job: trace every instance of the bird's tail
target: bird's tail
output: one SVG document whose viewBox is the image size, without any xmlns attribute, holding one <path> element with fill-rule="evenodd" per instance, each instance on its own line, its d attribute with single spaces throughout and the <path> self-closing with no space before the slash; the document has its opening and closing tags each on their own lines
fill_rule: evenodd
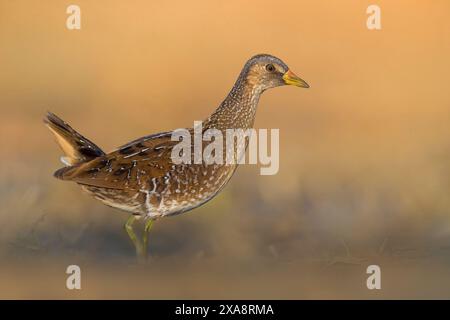
<svg viewBox="0 0 450 320">
<path fill-rule="evenodd" d="M 77 132 L 61 119 L 49 111 L 44 119 L 44 121 L 47 126 L 55 136 L 58 143 L 66 156 L 61 157 L 61 161 L 67 166 L 73 166 L 93 159 L 105 155 L 105 154 L 99 147 Z M 67 167 L 55 172 L 55 176 L 59 177 Z"/>
</svg>

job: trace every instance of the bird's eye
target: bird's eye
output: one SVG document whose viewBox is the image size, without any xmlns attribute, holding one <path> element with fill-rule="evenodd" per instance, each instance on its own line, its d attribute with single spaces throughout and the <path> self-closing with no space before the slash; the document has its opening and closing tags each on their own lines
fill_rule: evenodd
<svg viewBox="0 0 450 320">
<path fill-rule="evenodd" d="M 273 64 L 267 64 L 266 66 L 266 70 L 270 72 L 276 71 L 275 70 L 275 68 Z"/>
</svg>

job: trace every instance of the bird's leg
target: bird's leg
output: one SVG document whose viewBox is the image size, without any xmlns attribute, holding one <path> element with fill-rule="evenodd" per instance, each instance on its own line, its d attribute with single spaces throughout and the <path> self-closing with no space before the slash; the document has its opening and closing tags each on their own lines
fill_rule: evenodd
<svg viewBox="0 0 450 320">
<path fill-rule="evenodd" d="M 143 238 L 143 243 L 144 257 L 147 258 L 147 250 L 148 238 L 148 234 L 153 224 L 153 220 L 152 219 L 148 219 L 145 223 Z"/>
<path fill-rule="evenodd" d="M 133 214 L 128 219 L 125 225 L 126 232 L 133 243 L 135 247 L 138 258 L 140 258 L 144 257 L 144 253 L 142 245 L 138 239 L 135 234 L 132 226 L 136 218 Z"/>
</svg>

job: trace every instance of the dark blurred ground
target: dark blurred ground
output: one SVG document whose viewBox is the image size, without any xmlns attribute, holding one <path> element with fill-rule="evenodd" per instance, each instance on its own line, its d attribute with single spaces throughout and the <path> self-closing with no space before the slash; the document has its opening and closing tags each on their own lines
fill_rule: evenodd
<svg viewBox="0 0 450 320">
<path fill-rule="evenodd" d="M 173 1 L 169 4 L 140 1 L 78 1 L 82 11 L 82 31 L 65 30 L 65 9 L 70 2 L 33 2 L 0 0 L 0 145 L 2 164 L 0 168 L 0 298 L 450 298 L 450 95 L 447 88 L 450 81 L 450 23 L 446 17 L 450 6 L 447 1 L 377 1 L 382 9 L 382 31 L 368 31 L 365 26 L 366 1 L 317 2 L 287 1 L 279 5 L 266 1 L 244 4 L 234 0 L 225 3 Z M 60 152 L 41 120 L 47 110 L 53 111 L 107 150 L 145 134 L 186 126 L 206 117 L 226 95 L 246 59 L 258 52 L 274 53 L 311 84 L 311 89 L 281 88 L 266 93 L 261 100 L 256 123 L 257 128 L 280 128 L 280 172 L 274 176 L 259 176 L 259 167 L 242 166 L 222 194 L 204 206 L 189 213 L 156 222 L 150 237 L 151 262 L 143 267 L 135 264 L 134 251 L 122 227 L 127 214 L 104 206 L 81 193 L 76 185 L 55 180 L 51 173 L 59 167 Z M 81 265 L 83 290 L 75 293 L 65 289 L 65 269 L 69 263 Z M 382 267 L 382 291 L 370 291 L 365 287 L 366 267 L 373 263 Z"/>
</svg>

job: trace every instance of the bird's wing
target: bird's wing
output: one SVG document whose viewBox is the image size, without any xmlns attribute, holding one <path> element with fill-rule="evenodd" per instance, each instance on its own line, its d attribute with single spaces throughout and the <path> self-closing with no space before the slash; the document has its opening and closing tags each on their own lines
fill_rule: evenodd
<svg viewBox="0 0 450 320">
<path fill-rule="evenodd" d="M 131 189 L 140 190 L 148 187 L 152 178 L 156 178 L 164 176 L 172 167 L 171 153 L 173 148 L 179 141 L 171 141 L 171 132 L 167 132 L 160 134 L 144 137 L 131 142 L 123 146 L 112 152 L 88 162 L 73 167 L 63 168 L 61 173 L 56 172 L 55 175 L 64 180 L 70 180 L 82 184 L 91 186 L 115 189 Z"/>
</svg>

